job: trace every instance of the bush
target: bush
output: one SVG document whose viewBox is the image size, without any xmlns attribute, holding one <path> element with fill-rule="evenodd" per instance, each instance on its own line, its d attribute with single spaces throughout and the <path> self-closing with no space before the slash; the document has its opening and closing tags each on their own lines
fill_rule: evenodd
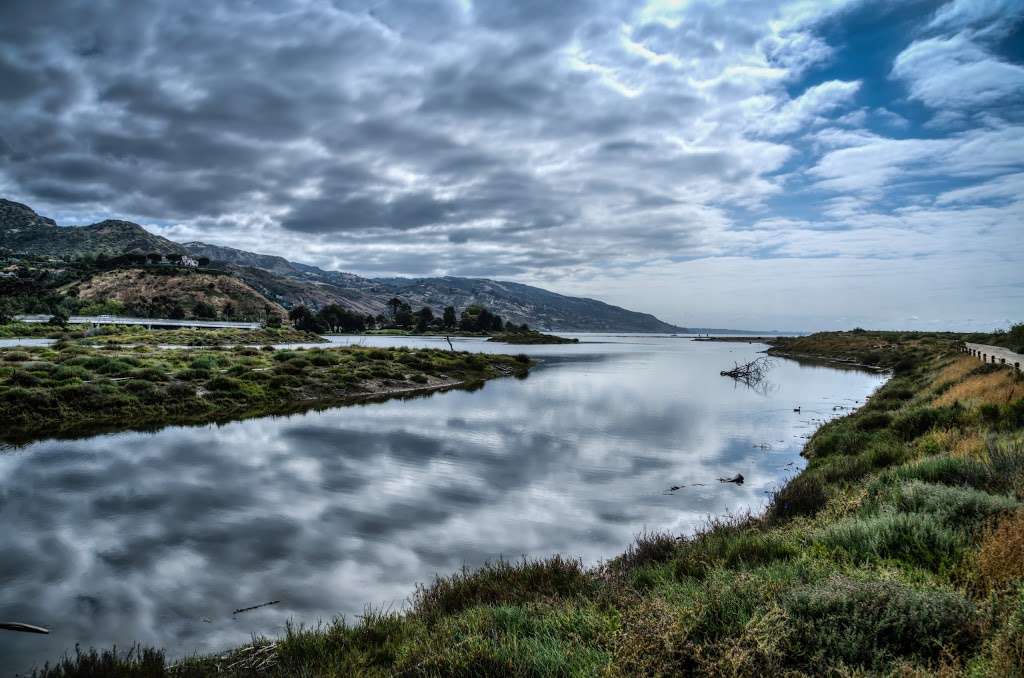
<svg viewBox="0 0 1024 678">
<path fill-rule="evenodd" d="M 678 579 L 689 578 L 703 579 L 716 567 L 754 567 L 793 557 L 797 551 L 796 547 L 786 536 L 774 531 L 766 531 L 740 522 L 730 523 L 724 522 L 711 525 L 709 529 L 696 535 L 681 545 L 673 562 L 673 573 Z"/>
<path fill-rule="evenodd" d="M 3 353 L 3 361 L 12 362 L 22 362 L 31 360 L 31 356 L 29 353 L 22 351 L 7 351 Z"/>
<path fill-rule="evenodd" d="M 176 378 L 187 381 L 199 381 L 209 379 L 211 373 L 205 369 L 199 369 L 187 368 L 176 373 Z"/>
<path fill-rule="evenodd" d="M 43 382 L 40 378 L 30 372 L 19 369 L 14 369 L 8 376 L 6 380 L 8 384 L 15 386 L 28 387 L 33 387 L 38 386 Z"/>
<path fill-rule="evenodd" d="M 155 382 L 162 382 L 167 381 L 167 377 L 165 373 L 160 370 L 151 367 L 149 368 L 143 368 L 134 370 L 130 372 L 131 378 L 141 380 Z"/>
<path fill-rule="evenodd" d="M 822 477 L 805 471 L 791 480 L 783 487 L 774 494 L 766 516 L 769 522 L 777 523 L 785 521 L 798 516 L 812 516 L 818 513 L 827 503 L 829 498 Z"/>
<path fill-rule="evenodd" d="M 862 451 L 871 439 L 871 435 L 867 432 L 856 430 L 850 425 L 849 420 L 844 419 L 832 424 L 828 424 L 817 433 L 809 444 L 811 455 L 817 457 L 824 457 L 834 455 L 853 455 Z"/>
<path fill-rule="evenodd" d="M 424 384 L 428 382 L 428 378 L 423 374 L 414 374 L 409 377 L 409 381 L 420 384 Z"/>
<path fill-rule="evenodd" d="M 621 556 L 616 559 L 616 565 L 621 569 L 626 571 L 652 564 L 657 564 L 667 562 L 672 558 L 680 544 L 680 538 L 665 532 L 649 532 L 645 531 L 636 536 L 633 542 Z"/>
<path fill-rule="evenodd" d="M 927 458 L 905 466 L 891 470 L 882 476 L 877 483 L 882 484 L 910 480 L 920 480 L 926 483 L 967 486 L 979 488 L 988 488 L 990 481 L 990 470 L 987 465 L 979 461 L 964 458 L 943 456 Z"/>
<path fill-rule="evenodd" d="M 82 367 L 68 366 L 61 365 L 52 373 L 52 378 L 59 382 L 65 382 L 75 380 L 89 380 L 92 376 L 91 372 Z"/>
<path fill-rule="evenodd" d="M 504 561 L 486 565 L 475 571 L 465 570 L 444 578 L 438 577 L 430 587 L 419 586 L 414 594 L 413 609 L 415 614 L 428 620 L 435 619 L 478 605 L 517 604 L 555 598 L 571 598 L 592 593 L 596 587 L 596 579 L 583 568 L 582 561 L 557 555 L 544 560 L 527 560 L 514 564 Z"/>
<path fill-rule="evenodd" d="M 230 392 L 238 392 L 242 390 L 242 383 L 237 379 L 225 376 L 216 376 L 207 382 L 206 387 L 209 391 Z"/>
<path fill-rule="evenodd" d="M 794 648 L 803 656 L 805 665 L 819 669 L 823 664 L 833 664 L 838 660 L 854 666 L 880 670 L 888 667 L 894 658 L 911 658 L 928 661 L 936 660 L 947 652 L 968 653 L 977 645 L 980 635 L 978 615 L 972 603 L 953 592 L 937 590 L 919 591 L 895 582 L 862 582 L 843 577 L 833 577 L 827 581 L 798 590 L 789 596 L 785 604 L 795 635 Z"/>
<path fill-rule="evenodd" d="M 957 487 L 938 484 L 931 484 L 915 480 L 899 485 L 874 500 L 879 504 L 889 504 L 901 512 L 930 514 L 953 528 L 969 529 L 993 516 L 1014 510 L 1020 506 L 1018 502 L 1006 496 L 990 494 L 980 490 L 968 487 Z"/>
<path fill-rule="evenodd" d="M 952 529 L 938 524 L 930 515 L 913 513 L 903 514 L 883 513 L 871 516 L 846 518 L 818 531 L 814 541 L 830 549 L 845 552 L 854 562 L 863 562 L 878 559 L 895 559 L 936 571 L 952 563 L 962 543 L 960 535 Z"/>
<path fill-rule="evenodd" d="M 1024 511 L 1019 511 L 1013 514 L 1006 516 L 988 530 L 982 540 L 976 563 L 978 579 L 985 588 L 1000 588 L 1017 581 L 1024 580 Z"/>
<path fill-rule="evenodd" d="M 904 440 L 912 440 L 926 433 L 933 428 L 954 426 L 960 423 L 963 413 L 962 408 L 952 406 L 937 408 L 921 407 L 911 409 L 901 413 L 897 418 L 893 420 L 892 427 Z"/>
<path fill-rule="evenodd" d="M 859 430 L 871 432 L 879 430 L 888 427 L 892 421 L 892 417 L 888 413 L 882 412 L 868 412 L 857 418 L 856 425 Z"/>
</svg>

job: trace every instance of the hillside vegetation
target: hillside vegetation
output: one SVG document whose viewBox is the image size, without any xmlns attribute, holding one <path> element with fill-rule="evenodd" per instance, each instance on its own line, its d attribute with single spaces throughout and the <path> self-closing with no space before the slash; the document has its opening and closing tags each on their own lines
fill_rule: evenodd
<svg viewBox="0 0 1024 678">
<path fill-rule="evenodd" d="M 115 302 L 143 317 L 254 318 L 268 317 L 287 318 L 287 312 L 279 305 L 268 300 L 239 279 L 228 275 L 199 272 L 186 269 L 156 268 L 140 269 L 120 269 L 98 273 L 86 279 L 68 286 L 61 291 L 85 302 L 96 301 Z"/>
<path fill-rule="evenodd" d="M 935 335 L 817 334 L 800 340 L 800 351 L 863 359 L 877 351 L 877 364 L 894 365 L 896 374 L 859 411 L 821 427 L 807 445 L 808 467 L 776 493 L 765 515 L 714 520 L 694 535 L 645 534 L 615 560 L 590 568 L 564 556 L 515 563 L 503 562 L 441 578 L 416 590 L 409 610 L 369 612 L 353 625 L 340 621 L 316 628 L 290 628 L 282 638 L 262 638 L 218 656 L 187 658 L 172 665 L 159 650 L 136 649 L 130 658 L 114 652 L 84 652 L 38 673 L 49 678 L 94 675 L 135 676 L 693 676 L 930 675 L 1021 676 L 1024 652 L 1024 381 L 1010 370 L 983 364 L 956 350 L 955 340 Z"/>
</svg>

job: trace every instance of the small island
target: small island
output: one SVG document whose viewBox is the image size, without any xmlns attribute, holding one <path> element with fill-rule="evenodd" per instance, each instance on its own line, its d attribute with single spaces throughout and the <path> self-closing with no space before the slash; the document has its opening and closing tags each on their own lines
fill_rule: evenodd
<svg viewBox="0 0 1024 678">
<path fill-rule="evenodd" d="M 114 344 L 98 347 L 65 338 L 48 347 L 11 347 L 0 350 L 0 441 L 15 443 L 82 433 L 143 429 L 175 424 L 219 422 L 259 416 L 286 414 L 378 398 L 397 397 L 478 384 L 490 378 L 527 375 L 532 361 L 526 356 L 491 355 L 426 349 L 341 347 L 290 350 L 236 346 L 195 349 L 158 349 L 143 343 L 125 346 Z"/>
</svg>

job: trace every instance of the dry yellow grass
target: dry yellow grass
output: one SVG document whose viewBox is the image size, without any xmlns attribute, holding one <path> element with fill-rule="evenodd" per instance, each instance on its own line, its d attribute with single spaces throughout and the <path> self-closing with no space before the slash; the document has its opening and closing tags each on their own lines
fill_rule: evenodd
<svg viewBox="0 0 1024 678">
<path fill-rule="evenodd" d="M 985 536 L 977 555 L 977 571 L 979 582 L 987 589 L 999 588 L 1014 581 L 1024 578 L 1024 511 L 1018 511 L 1000 520 Z"/>
<path fill-rule="evenodd" d="M 960 381 L 979 366 L 979 362 L 975 357 L 963 355 L 954 360 L 951 364 L 942 369 L 934 380 L 934 384 L 941 384 Z"/>
<path fill-rule="evenodd" d="M 981 431 L 977 429 L 964 429 L 950 428 L 931 431 L 923 440 L 933 441 L 938 447 L 956 457 L 971 458 L 982 458 L 986 450 L 986 444 L 985 439 Z"/>
<path fill-rule="evenodd" d="M 1024 383 L 1009 369 L 1002 369 L 991 373 L 969 377 L 956 384 L 934 401 L 936 405 L 950 405 L 957 401 L 968 406 L 986 404 L 993 404 L 1002 405 L 1024 397 Z"/>
</svg>

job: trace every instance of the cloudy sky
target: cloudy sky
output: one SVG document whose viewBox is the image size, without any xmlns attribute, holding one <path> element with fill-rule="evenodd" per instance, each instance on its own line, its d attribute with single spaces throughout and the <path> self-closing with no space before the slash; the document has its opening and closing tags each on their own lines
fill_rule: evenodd
<svg viewBox="0 0 1024 678">
<path fill-rule="evenodd" d="M 0 193 L 68 225 L 115 217 L 132 219 L 178 241 L 200 239 L 367 275 L 468 275 L 513 280 L 611 301 L 682 324 L 787 329 L 826 327 L 991 327 L 1024 317 L 1024 0 L 885 1 L 845 0 L 620 1 L 616 0 L 312 0 L 104 1 L 4 0 L 0 7 Z"/>
</svg>

